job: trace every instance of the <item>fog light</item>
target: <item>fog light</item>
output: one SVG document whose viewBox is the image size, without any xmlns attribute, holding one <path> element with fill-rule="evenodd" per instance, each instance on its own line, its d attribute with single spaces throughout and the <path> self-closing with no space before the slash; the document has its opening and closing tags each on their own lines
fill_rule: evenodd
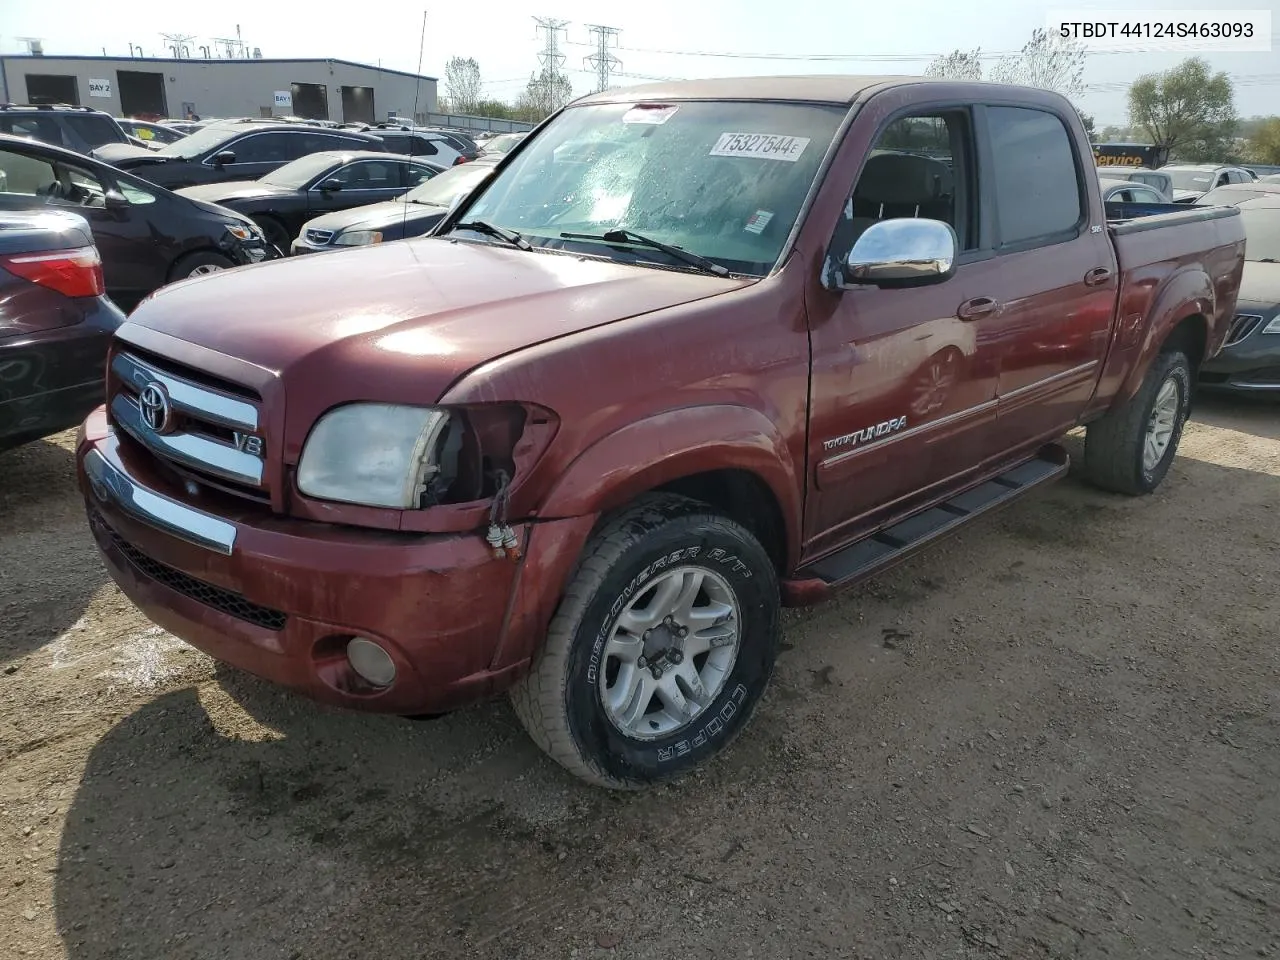
<svg viewBox="0 0 1280 960">
<path fill-rule="evenodd" d="M 395 679 L 396 671 L 395 664 L 387 652 L 376 642 L 363 638 L 356 637 L 348 642 L 346 650 L 348 659 L 353 670 L 372 685 L 380 687 L 390 686 Z"/>
</svg>

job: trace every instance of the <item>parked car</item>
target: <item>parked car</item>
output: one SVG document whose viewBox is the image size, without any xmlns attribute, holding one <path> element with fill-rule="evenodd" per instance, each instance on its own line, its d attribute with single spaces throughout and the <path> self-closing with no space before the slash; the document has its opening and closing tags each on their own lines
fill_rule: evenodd
<svg viewBox="0 0 1280 960">
<path fill-rule="evenodd" d="M 509 133 L 498 135 L 487 140 L 481 145 L 481 155 L 495 157 L 501 157 L 507 153 L 527 135 L 523 133 Z"/>
<path fill-rule="evenodd" d="M 393 713 L 437 713 L 507 689 L 534 741 L 571 772 L 597 785 L 634 788 L 680 775 L 719 752 L 742 728 L 767 686 L 780 640 L 779 605 L 815 602 L 1069 470 L 1061 435 L 1087 424 L 1081 475 L 1109 491 L 1142 495 L 1160 486 L 1175 455 L 1199 362 L 1217 355 L 1234 313 L 1245 242 L 1238 210 L 1196 207 L 1108 225 L 1081 116 L 1068 100 L 1047 90 L 912 78 L 771 76 L 667 83 L 586 96 L 559 111 L 423 240 L 299 258 L 167 288 L 141 306 L 115 336 L 105 408 L 87 419 L 77 456 L 90 524 L 113 579 L 162 628 L 225 661 L 339 706 Z M 620 144 L 602 164 L 556 163 L 558 147 L 595 136 Z M 878 146 L 910 142 L 949 150 L 956 170 L 924 153 L 868 153 Z"/>
<path fill-rule="evenodd" d="M 1260 182 L 1269 183 L 1280 183 L 1280 174 L 1271 174 L 1259 178 Z"/>
<path fill-rule="evenodd" d="M 1147 185 L 1126 180 L 1119 180 L 1099 178 L 1099 182 L 1104 202 L 1149 203 L 1166 203 L 1171 202 L 1154 188 Z"/>
<path fill-rule="evenodd" d="M 469 135 L 460 131 L 435 127 L 422 128 L 425 132 L 437 134 L 457 150 L 466 161 L 472 161 L 478 158 L 480 150 L 477 144 Z"/>
<path fill-rule="evenodd" d="M 1198 204 L 1232 206 L 1239 209 L 1247 238 L 1245 266 L 1236 314 L 1222 352 L 1204 364 L 1200 374 L 1200 383 L 1215 389 L 1280 397 L 1280 182 L 1263 182 L 1268 178 L 1262 178 L 1258 183 L 1220 187 L 1201 198 Z"/>
<path fill-rule="evenodd" d="M 165 283 L 274 257 L 253 221 L 228 209 L 179 196 L 93 158 L 58 147 L 14 137 L 0 136 L 0 211 L 69 210 L 87 219 L 102 260 L 107 292 L 123 309 L 130 310 L 144 297 Z"/>
<path fill-rule="evenodd" d="M 353 247 L 424 235 L 441 221 L 453 203 L 482 183 L 492 174 L 497 160 L 481 160 L 452 168 L 422 183 L 399 200 L 371 204 L 322 215 L 305 223 L 292 243 L 291 253 L 298 254 Z"/>
<path fill-rule="evenodd" d="M 1099 177 L 1111 180 L 1127 180 L 1141 183 L 1151 187 L 1161 196 L 1162 202 L 1173 202 L 1173 185 L 1171 176 L 1161 170 L 1119 166 L 1100 166 L 1096 168 Z"/>
<path fill-rule="evenodd" d="M 219 205 L 250 217 L 261 229 L 269 242 L 285 253 L 304 222 L 321 212 L 344 210 L 370 203 L 393 200 L 447 168 L 428 161 L 381 152 L 324 151 L 296 160 L 257 180 L 245 182 L 216 183 L 184 188 L 176 192 L 181 196 Z"/>
<path fill-rule="evenodd" d="M 370 126 L 366 132 L 379 137 L 389 151 L 403 155 L 420 156 L 448 167 L 464 160 L 461 144 L 440 133 L 406 125 L 384 123 Z"/>
<path fill-rule="evenodd" d="M 78 424 L 88 412 L 101 404 L 104 394 L 104 366 L 111 335 L 124 320 L 124 313 L 106 297 L 101 264 L 88 224 L 82 217 L 63 211 L 35 214 L 0 210 L 0 451 L 44 437 Z"/>
<path fill-rule="evenodd" d="M 1173 202 L 1184 203 L 1195 203 L 1201 196 L 1215 188 L 1231 184 L 1245 184 L 1254 182 L 1257 178 L 1251 171 L 1241 167 L 1210 164 L 1173 164 L 1162 167 L 1161 171 L 1169 175 L 1173 183 Z"/>
<path fill-rule="evenodd" d="M 154 151 L 116 145 L 95 150 L 95 156 L 158 185 L 173 189 L 207 183 L 258 179 L 301 157 L 327 150 L 359 150 L 380 152 L 386 149 L 378 137 L 351 131 L 333 130 L 286 122 L 246 120 L 211 123 L 183 139 Z"/>
<path fill-rule="evenodd" d="M 127 134 L 144 142 L 150 148 L 157 149 L 162 146 L 176 142 L 188 134 L 168 126 L 154 122 L 126 118 L 117 121 Z"/>
<path fill-rule="evenodd" d="M 87 107 L 64 105 L 32 105 L 0 104 L 0 133 L 37 140 L 86 154 L 107 144 L 117 144 L 127 148 L 131 145 L 129 135 L 110 114 Z"/>
</svg>

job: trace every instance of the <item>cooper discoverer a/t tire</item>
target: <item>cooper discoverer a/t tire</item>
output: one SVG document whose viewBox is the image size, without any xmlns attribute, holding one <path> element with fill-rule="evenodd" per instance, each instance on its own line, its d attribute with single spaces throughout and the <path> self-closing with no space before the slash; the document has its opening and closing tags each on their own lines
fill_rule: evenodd
<svg viewBox="0 0 1280 960">
<path fill-rule="evenodd" d="M 746 723 L 772 675 L 778 641 L 779 588 L 775 569 L 764 549 L 746 529 L 695 501 L 674 495 L 650 495 L 608 521 L 589 541 L 530 672 L 511 692 L 516 713 L 535 742 L 566 769 L 590 783 L 617 789 L 634 789 L 681 775 L 724 750 Z"/>
<path fill-rule="evenodd" d="M 1086 478 L 1097 487 L 1114 492 L 1132 495 L 1152 493 L 1163 480 L 1172 464 L 1189 411 L 1193 380 L 1190 362 L 1182 350 L 1172 349 L 1162 353 L 1154 359 L 1140 388 L 1134 397 L 1087 427 L 1083 467 Z"/>
</svg>

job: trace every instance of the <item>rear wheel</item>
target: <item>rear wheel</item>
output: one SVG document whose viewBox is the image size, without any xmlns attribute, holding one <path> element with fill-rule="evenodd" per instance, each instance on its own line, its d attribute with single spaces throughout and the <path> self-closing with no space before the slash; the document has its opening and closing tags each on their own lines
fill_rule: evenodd
<svg viewBox="0 0 1280 960">
<path fill-rule="evenodd" d="M 675 777 L 719 754 L 744 726 L 771 677 L 778 641 L 778 583 L 773 565 L 763 548 L 742 526 L 687 498 L 662 495 L 646 497 L 604 526 L 589 543 L 529 675 L 511 692 L 515 710 L 534 741 L 555 760 L 588 783 L 630 790 Z"/>
<path fill-rule="evenodd" d="M 1098 487 L 1115 492 L 1136 495 L 1153 492 L 1164 479 L 1173 461 L 1190 408 L 1192 385 L 1191 364 L 1182 350 L 1168 350 L 1154 360 L 1140 389 L 1130 401 L 1087 427 L 1084 467 L 1086 478 Z"/>
<path fill-rule="evenodd" d="M 236 265 L 227 257 L 214 251 L 200 251 L 180 258 L 175 264 L 171 272 L 171 282 L 218 272 L 232 267 Z"/>
</svg>

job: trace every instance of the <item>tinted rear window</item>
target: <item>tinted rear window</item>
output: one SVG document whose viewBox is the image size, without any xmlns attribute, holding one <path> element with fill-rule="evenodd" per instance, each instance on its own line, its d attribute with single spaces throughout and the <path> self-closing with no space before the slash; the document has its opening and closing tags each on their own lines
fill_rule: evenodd
<svg viewBox="0 0 1280 960">
<path fill-rule="evenodd" d="M 999 240 L 1001 245 L 1018 244 L 1075 230 L 1082 214 L 1076 165 L 1067 128 L 1057 116 L 1041 110 L 1010 107 L 991 107 L 987 112 L 993 158 Z"/>
</svg>

